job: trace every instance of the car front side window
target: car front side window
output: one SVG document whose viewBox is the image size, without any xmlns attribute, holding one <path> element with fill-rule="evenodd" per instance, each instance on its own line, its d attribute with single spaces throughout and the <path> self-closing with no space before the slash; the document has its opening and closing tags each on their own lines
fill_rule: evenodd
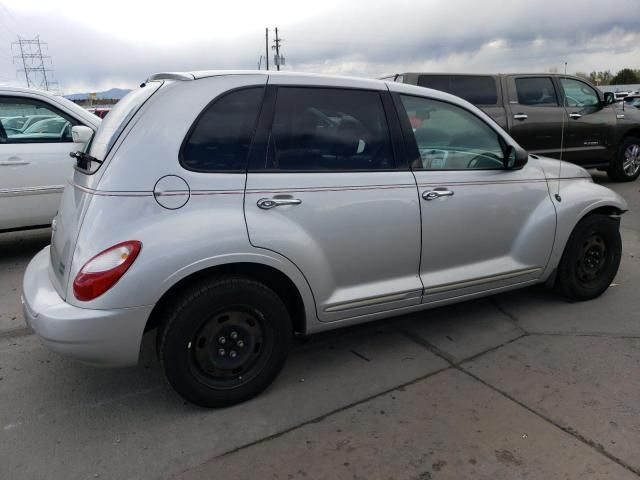
<svg viewBox="0 0 640 480">
<path fill-rule="evenodd" d="M 41 143 L 51 143 L 72 142 L 71 127 L 80 123 L 78 121 L 41 101 L 26 98 L 8 97 L 1 97 L 0 102 L 0 143 L 10 144 Z"/>
<path fill-rule="evenodd" d="M 565 106 L 570 107 L 597 107 L 600 103 L 599 97 L 593 88 L 582 82 L 574 79 L 566 78 L 560 78 L 560 82 L 562 86 L 565 96 Z"/>
<path fill-rule="evenodd" d="M 420 157 L 412 162 L 412 169 L 435 170 L 502 169 L 504 156 L 502 144 L 497 133 L 483 121 L 465 109 L 449 103 L 427 98 L 402 95 L 400 97 L 413 132 Z"/>
</svg>

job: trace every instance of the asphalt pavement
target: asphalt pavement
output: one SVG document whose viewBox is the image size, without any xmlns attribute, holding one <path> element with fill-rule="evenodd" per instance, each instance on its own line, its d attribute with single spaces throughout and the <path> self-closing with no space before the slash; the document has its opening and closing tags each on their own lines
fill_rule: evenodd
<svg viewBox="0 0 640 480">
<path fill-rule="evenodd" d="M 335 331 L 298 341 L 282 374 L 265 393 L 248 403 L 221 410 L 205 410 L 185 403 L 165 382 L 155 355 L 153 334 L 145 338 L 139 367 L 106 371 L 81 365 L 48 352 L 27 329 L 22 318 L 19 294 L 22 274 L 29 259 L 50 241 L 48 229 L 0 235 L 0 479 L 420 479 L 640 479 L 640 276 L 640 180 L 629 184 L 610 184 L 604 175 L 596 173 L 596 180 L 623 194 L 631 209 L 622 219 L 623 254 L 620 272 L 611 287 L 599 300 L 570 304 L 540 286 L 420 313 Z"/>
</svg>

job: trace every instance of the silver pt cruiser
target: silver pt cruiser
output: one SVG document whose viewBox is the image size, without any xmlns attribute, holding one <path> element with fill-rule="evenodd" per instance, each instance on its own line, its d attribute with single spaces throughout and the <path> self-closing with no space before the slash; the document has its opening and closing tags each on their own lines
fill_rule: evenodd
<svg viewBox="0 0 640 480">
<path fill-rule="evenodd" d="M 604 292 L 616 274 L 621 256 L 619 217 L 627 208 L 621 196 L 593 182 L 586 171 L 574 165 L 527 154 L 483 112 L 459 98 L 433 90 L 382 81 L 286 73 L 212 72 L 156 74 L 118 103 L 104 121 L 85 152 L 74 153 L 78 163 L 53 225 L 52 243 L 33 258 L 24 276 L 23 301 L 26 320 L 48 348 L 92 365 L 115 367 L 136 364 L 144 331 L 156 328 L 158 353 L 168 379 L 178 393 L 193 403 L 210 407 L 228 406 L 255 396 L 272 382 L 284 364 L 294 334 L 306 334 L 444 305 L 538 283 L 554 286 L 570 300 L 591 300 Z M 91 134 L 76 126 L 73 134 L 82 138 Z"/>
</svg>

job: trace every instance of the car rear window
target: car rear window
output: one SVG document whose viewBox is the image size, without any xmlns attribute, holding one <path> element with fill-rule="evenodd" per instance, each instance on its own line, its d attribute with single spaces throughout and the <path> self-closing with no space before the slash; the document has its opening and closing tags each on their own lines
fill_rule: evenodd
<svg viewBox="0 0 640 480">
<path fill-rule="evenodd" d="M 246 170 L 247 157 L 255 129 L 264 91 L 264 86 L 240 89 L 227 94 L 214 101 L 204 110 L 191 129 L 183 146 L 180 159 L 182 166 L 190 170 L 205 172 L 242 172 Z"/>
<path fill-rule="evenodd" d="M 516 78 L 515 82 L 519 105 L 540 106 L 558 106 L 558 100 L 551 77 L 525 77 L 523 78 Z"/>
<path fill-rule="evenodd" d="M 498 99 L 496 82 L 493 77 L 485 75 L 420 75 L 418 79 L 418 85 L 424 87 L 430 88 L 446 92 L 460 97 L 476 105 L 496 105 Z"/>
<path fill-rule="evenodd" d="M 99 128 L 91 142 L 87 153 L 98 160 L 104 160 L 122 132 L 143 104 L 158 90 L 162 83 L 157 81 L 147 83 L 142 87 L 129 93 L 116 104 L 114 108 L 110 111 L 108 116 L 103 119 Z"/>
</svg>

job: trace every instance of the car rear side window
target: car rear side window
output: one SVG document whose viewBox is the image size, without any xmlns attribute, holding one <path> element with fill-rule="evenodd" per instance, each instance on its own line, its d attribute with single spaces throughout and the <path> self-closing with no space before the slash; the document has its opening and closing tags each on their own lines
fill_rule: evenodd
<svg viewBox="0 0 640 480">
<path fill-rule="evenodd" d="M 551 77 L 525 77 L 515 79 L 516 90 L 519 104 L 530 106 L 557 106 L 559 105 L 555 89 Z"/>
<path fill-rule="evenodd" d="M 181 163 L 186 169 L 204 172 L 245 172 L 249 150 L 255 129 L 265 87 L 252 87 L 230 92 L 216 100 L 205 109 L 192 128 L 184 144 L 181 156 Z"/>
<path fill-rule="evenodd" d="M 304 171 L 377 170 L 394 168 L 394 159 L 386 117 L 379 92 L 332 88 L 280 87 L 278 92 L 266 168 L 275 170 Z"/>
<path fill-rule="evenodd" d="M 446 92 L 460 97 L 476 105 L 496 105 L 498 98 L 496 82 L 493 77 L 485 75 L 421 75 L 418 80 L 418 85 Z"/>
</svg>

